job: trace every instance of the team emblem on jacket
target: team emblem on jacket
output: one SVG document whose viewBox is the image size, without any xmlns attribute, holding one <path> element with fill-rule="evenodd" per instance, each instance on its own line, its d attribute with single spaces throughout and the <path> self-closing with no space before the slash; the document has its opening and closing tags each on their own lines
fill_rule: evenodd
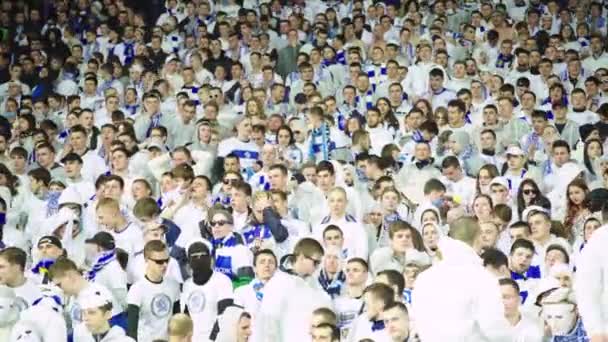
<svg viewBox="0 0 608 342">
<path fill-rule="evenodd" d="M 202 312 L 205 306 L 206 300 L 204 293 L 201 291 L 195 291 L 190 294 L 190 295 L 187 300 L 187 306 L 189 310 L 190 313 L 198 313 Z"/>
<path fill-rule="evenodd" d="M 171 300 L 168 295 L 162 294 L 158 294 L 153 297 L 151 304 L 151 311 L 154 316 L 161 318 L 168 316 L 171 312 L 172 308 Z"/>
<path fill-rule="evenodd" d="M 71 318 L 73 322 L 78 322 L 82 321 L 82 314 L 81 309 L 79 305 L 76 304 L 71 308 L 70 313 L 70 318 Z"/>
</svg>

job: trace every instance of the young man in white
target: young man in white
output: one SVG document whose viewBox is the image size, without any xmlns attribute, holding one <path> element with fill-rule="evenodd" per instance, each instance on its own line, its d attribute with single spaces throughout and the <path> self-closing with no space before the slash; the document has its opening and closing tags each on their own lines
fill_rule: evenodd
<svg viewBox="0 0 608 342">
<path fill-rule="evenodd" d="M 341 336 L 346 337 L 354 321 L 357 317 L 363 306 L 363 300 L 362 298 L 368 278 L 368 264 L 362 258 L 352 258 L 347 262 L 345 270 L 346 276 L 345 288 L 343 290 L 341 296 L 333 299 L 333 303 L 338 319 L 337 326 L 340 330 Z"/>
<path fill-rule="evenodd" d="M 322 235 L 325 228 L 329 225 L 336 225 L 342 229 L 344 236 L 344 247 L 348 249 L 348 255 L 351 257 L 359 257 L 365 259 L 368 257 L 368 245 L 366 232 L 362 224 L 358 222 L 354 217 L 346 213 L 347 205 L 348 204 L 346 191 L 342 188 L 336 187 L 329 192 L 328 200 L 330 215 L 326 217 L 322 220 L 320 225 L 316 226 L 313 230 L 313 235 L 320 241 L 322 241 Z"/>
<path fill-rule="evenodd" d="M 394 291 L 387 285 L 378 283 L 374 283 L 366 288 L 364 292 L 364 300 L 367 311 L 359 315 L 353 323 L 352 329 L 349 333 L 347 340 L 355 342 L 364 339 L 369 339 L 378 342 L 390 341 L 390 337 L 385 329 L 385 323 L 383 319 L 383 314 L 386 307 L 393 303 L 395 296 Z"/>
<path fill-rule="evenodd" d="M 86 240 L 86 247 L 94 259 L 92 264 L 86 275 L 86 279 L 90 282 L 101 285 L 109 290 L 119 306 L 117 309 L 121 313 L 120 317 L 113 318 L 113 322 L 119 324 L 126 329 L 126 315 L 124 312 L 126 308 L 127 286 L 127 275 L 125 270 L 121 266 L 117 258 L 117 253 L 115 241 L 112 235 L 107 232 L 99 232 L 90 239 Z"/>
<path fill-rule="evenodd" d="M 39 288 L 35 282 L 25 276 L 24 270 L 27 259 L 26 253 L 22 250 L 16 247 L 8 247 L 0 252 L 0 283 L 15 291 L 15 304 L 20 312 L 31 306 L 36 299 L 40 297 L 41 293 Z"/>
<path fill-rule="evenodd" d="M 499 280 L 505 312 L 505 316 L 514 330 L 515 338 L 516 341 L 527 342 L 542 341 L 543 337 L 543 331 L 539 321 L 537 320 L 533 320 L 520 312 L 520 289 L 518 285 L 513 279 L 504 278 Z"/>
<path fill-rule="evenodd" d="M 184 283 L 183 290 L 180 297 L 181 311 L 189 314 L 192 318 L 194 323 L 193 338 L 197 341 L 203 341 L 208 339 L 212 331 L 213 325 L 209 322 L 213 322 L 217 316 L 222 314 L 226 307 L 233 303 L 232 285 L 230 279 L 222 273 L 213 271 L 212 264 L 213 257 L 207 244 L 201 241 L 195 241 L 188 248 L 188 260 L 193 276 Z"/>
<path fill-rule="evenodd" d="M 266 285 L 271 279 L 277 270 L 278 262 L 274 253 L 268 249 L 263 249 L 254 254 L 254 264 L 255 278 L 247 285 L 240 287 L 235 290 L 235 303 L 244 307 L 245 311 L 252 315 L 254 319 L 257 315 L 264 297 L 264 289 Z"/>
<path fill-rule="evenodd" d="M 151 341 L 155 339 L 163 339 L 167 338 L 168 325 L 171 314 L 179 312 L 179 284 L 171 278 L 164 278 L 170 258 L 166 245 L 157 239 L 147 243 L 144 248 L 144 257 L 146 261 L 146 270 L 145 277 L 134 284 L 129 290 L 127 298 L 128 307 L 127 311 L 128 323 L 127 334 L 138 341 Z"/>
<path fill-rule="evenodd" d="M 74 327 L 74 341 L 78 341 L 87 342 L 91 341 L 104 342 L 135 342 L 132 338 L 126 336 L 124 329 L 117 326 L 111 326 L 112 308 L 113 303 L 111 294 L 104 290 L 99 289 L 95 290 L 85 290 L 86 293 L 81 296 L 80 302 L 80 306 L 82 314 L 82 322 Z"/>
<path fill-rule="evenodd" d="M 66 303 L 65 310 L 67 318 L 70 322 L 68 326 L 73 328 L 82 321 L 82 310 L 80 301 L 87 292 L 94 291 L 102 291 L 109 292 L 109 290 L 101 285 L 89 282 L 80 272 L 75 263 L 71 260 L 67 258 L 61 257 L 51 267 L 49 271 L 50 276 L 54 284 L 61 289 L 66 297 Z M 125 322 L 123 313 L 124 309 L 115 297 L 111 297 L 113 308 L 111 311 L 111 317 L 114 322 L 112 325 L 116 325 L 123 324 L 122 328 L 124 329 Z"/>
<path fill-rule="evenodd" d="M 406 342 L 413 341 L 416 339 L 410 335 L 410 318 L 408 310 L 405 304 L 397 302 L 395 302 L 385 307 L 382 317 L 386 326 L 386 330 L 390 337 L 390 342 Z"/>
<path fill-rule="evenodd" d="M 130 221 L 122 214 L 118 200 L 108 198 L 101 198 L 96 206 L 97 221 L 101 230 L 108 232 L 112 235 L 116 242 L 116 246 L 127 252 L 130 257 L 143 248 L 144 243 L 143 240 L 142 229 L 135 223 Z"/>
<path fill-rule="evenodd" d="M 309 329 L 313 311 L 322 307 L 331 307 L 330 297 L 322 290 L 313 274 L 317 271 L 322 259 L 324 252 L 320 242 L 310 238 L 303 238 L 296 245 L 290 260 L 294 269 L 283 268 L 285 271 L 276 273 L 265 286 L 264 296 L 258 316 L 255 323 L 256 328 L 254 341 L 274 341 L 281 342 L 306 340 L 309 336 Z"/>
</svg>

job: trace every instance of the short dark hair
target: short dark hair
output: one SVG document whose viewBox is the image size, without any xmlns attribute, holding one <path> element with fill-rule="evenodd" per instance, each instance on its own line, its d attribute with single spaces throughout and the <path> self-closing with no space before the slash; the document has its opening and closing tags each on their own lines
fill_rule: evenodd
<svg viewBox="0 0 608 342">
<path fill-rule="evenodd" d="M 380 300 L 384 303 L 384 307 L 385 307 L 393 303 L 395 298 L 395 294 L 392 288 L 387 285 L 380 283 L 373 283 L 365 289 L 364 293 L 370 293 L 374 297 Z M 403 276 L 400 275 L 402 280 Z"/>
<path fill-rule="evenodd" d="M 517 292 L 515 293 L 520 293 L 520 288 L 516 281 L 510 278 L 503 278 L 499 280 L 499 285 L 502 286 L 510 286 Z"/>
<path fill-rule="evenodd" d="M 347 264 L 353 263 L 357 263 L 363 267 L 366 272 L 369 270 L 369 266 L 367 262 L 363 259 L 358 257 L 356 257 L 349 259 L 347 262 Z"/>
<path fill-rule="evenodd" d="M 391 269 L 387 269 L 389 270 L 384 270 L 380 272 L 375 276 L 379 276 L 382 275 L 386 276 L 388 281 L 391 286 L 396 286 L 399 294 L 402 293 L 405 287 L 405 281 L 403 275 L 399 272 L 395 270 Z"/>
<path fill-rule="evenodd" d="M 149 258 L 150 254 L 156 252 L 162 252 L 167 250 L 167 247 L 165 243 L 159 240 L 151 240 L 146 243 L 144 247 L 143 253 L 145 258 Z"/>
<path fill-rule="evenodd" d="M 503 266 L 508 267 L 508 257 L 501 251 L 495 248 L 488 248 L 482 253 L 481 257 L 483 261 L 483 266 L 485 267 L 489 265 L 497 269 Z"/>
<path fill-rule="evenodd" d="M 438 179 L 432 178 L 425 183 L 424 188 L 423 190 L 425 195 L 427 195 L 434 191 L 441 191 L 445 192 L 446 188 L 444 184 L 440 181 Z"/>
<path fill-rule="evenodd" d="M 263 249 L 254 254 L 253 265 L 256 266 L 258 258 L 263 255 L 271 255 L 277 265 L 278 267 L 278 262 L 277 258 L 275 254 L 272 250 L 268 249 Z"/>
<path fill-rule="evenodd" d="M 513 254 L 516 249 L 520 248 L 524 248 L 529 250 L 533 253 L 535 252 L 535 248 L 533 243 L 531 241 L 524 239 L 518 239 L 513 242 L 513 243 L 510 250 L 510 254 Z"/>
<path fill-rule="evenodd" d="M 47 169 L 43 168 L 35 168 L 37 169 L 30 170 L 27 175 L 38 181 L 42 181 L 43 184 L 48 187 L 51 180 L 51 175 L 49 171 Z"/>
</svg>

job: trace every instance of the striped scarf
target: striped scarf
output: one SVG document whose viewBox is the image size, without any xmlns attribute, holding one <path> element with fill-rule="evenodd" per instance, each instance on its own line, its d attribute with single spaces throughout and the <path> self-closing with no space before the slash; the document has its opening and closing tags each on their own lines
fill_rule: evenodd
<svg viewBox="0 0 608 342">
<path fill-rule="evenodd" d="M 53 215 L 58 212 L 59 208 L 59 205 L 58 200 L 61 194 L 61 192 L 53 191 L 49 191 L 44 198 L 44 199 L 47 203 L 46 204 L 46 217 L 49 217 Z"/>
<path fill-rule="evenodd" d="M 264 224 L 256 224 L 248 226 L 243 232 L 243 235 L 245 242 L 248 247 L 252 247 L 254 244 L 256 239 L 266 240 L 272 238 L 272 233 L 268 226 Z"/>
<path fill-rule="evenodd" d="M 375 92 L 378 85 L 387 79 L 387 69 L 385 64 L 375 65 L 377 64 L 372 64 L 368 66 L 367 74 L 371 84 L 373 92 Z"/>
<path fill-rule="evenodd" d="M 335 143 L 330 140 L 330 127 L 326 123 L 322 123 L 320 127 L 312 130 L 311 135 L 311 141 L 309 153 L 309 157 L 314 160 L 328 160 L 330 153 L 335 147 Z M 321 159 L 317 158 L 320 157 Z"/>
<path fill-rule="evenodd" d="M 319 274 L 318 280 L 323 289 L 332 297 L 332 299 L 339 296 L 341 292 L 342 287 L 346 279 L 343 271 L 340 271 L 333 280 L 329 279 L 325 270 L 321 270 Z"/>
<path fill-rule="evenodd" d="M 362 110 L 362 115 L 364 115 L 367 109 L 371 109 L 374 105 L 373 100 L 373 90 L 372 91 L 371 89 L 366 92 L 365 97 L 365 110 Z M 362 102 L 361 96 L 357 95 L 355 98 L 355 106 L 357 110 L 361 110 L 361 100 Z M 374 87 L 372 84 L 372 90 Z"/>
<path fill-rule="evenodd" d="M 505 55 L 501 53 L 499 53 L 495 66 L 498 68 L 502 69 L 506 67 L 510 66 L 513 61 L 513 55 Z"/>
<path fill-rule="evenodd" d="M 89 270 L 86 277 L 88 281 L 94 281 L 97 274 L 100 271 L 107 265 L 116 259 L 116 253 L 114 249 L 109 251 L 103 252 L 100 254 L 92 268 Z"/>
</svg>

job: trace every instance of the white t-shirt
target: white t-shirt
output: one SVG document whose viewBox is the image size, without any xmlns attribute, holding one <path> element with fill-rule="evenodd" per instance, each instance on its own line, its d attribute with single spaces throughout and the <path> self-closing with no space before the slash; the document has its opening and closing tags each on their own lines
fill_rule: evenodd
<svg viewBox="0 0 608 342">
<path fill-rule="evenodd" d="M 193 340 L 198 341 L 206 341 L 209 337 L 218 314 L 217 308 L 217 304 L 224 299 L 231 299 L 233 295 L 232 290 L 232 284 L 229 278 L 223 274 L 218 272 L 213 272 L 212 276 L 206 284 L 202 286 L 196 285 L 190 277 L 184 284 L 180 299 L 181 311 L 184 312 L 186 307 L 194 323 L 193 332 Z"/>
<path fill-rule="evenodd" d="M 170 278 L 165 278 L 161 283 L 153 283 L 145 278 L 133 284 L 128 293 L 127 300 L 128 305 L 134 305 L 139 307 L 139 319 L 137 337 L 139 342 L 150 342 L 156 339 L 167 339 L 168 335 L 168 324 L 173 312 L 174 303 L 179 300 L 179 284 L 174 280 Z"/>
<path fill-rule="evenodd" d="M 145 261 L 143 251 L 141 251 L 130 257 L 127 267 L 127 282 L 130 284 L 134 284 L 140 280 L 144 279 L 145 271 Z M 178 262 L 174 258 L 170 258 L 168 266 L 165 277 L 170 278 L 180 284 L 183 283 L 183 280 Z"/>
<path fill-rule="evenodd" d="M 128 253 L 130 257 L 134 255 L 137 251 L 142 250 L 144 245 L 142 229 L 133 222 L 129 222 L 126 228 L 120 232 L 110 231 L 110 233 L 114 238 L 116 243 L 116 247 L 122 249 Z"/>
</svg>

